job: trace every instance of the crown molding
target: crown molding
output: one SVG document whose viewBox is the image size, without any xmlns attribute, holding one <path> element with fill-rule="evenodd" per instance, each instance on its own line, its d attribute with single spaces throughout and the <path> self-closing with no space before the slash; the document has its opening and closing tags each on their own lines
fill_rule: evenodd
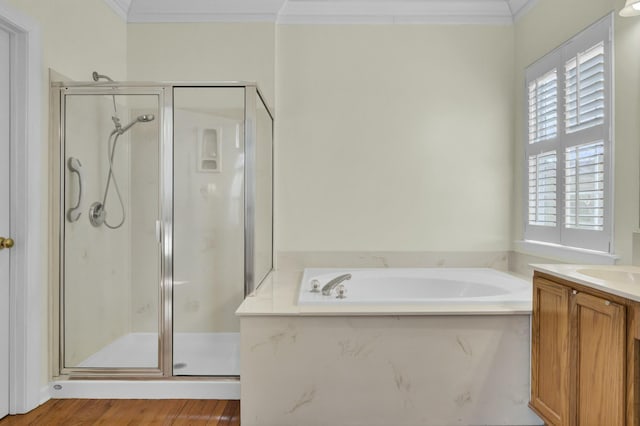
<svg viewBox="0 0 640 426">
<path fill-rule="evenodd" d="M 132 0 L 104 0 L 105 3 L 119 16 L 125 21 L 128 21 L 128 12 L 131 6 Z"/>
<path fill-rule="evenodd" d="M 133 0 L 128 15 L 128 22 L 265 22 L 276 22 L 279 11 L 286 0 L 218 0 L 214 1 L 208 0 Z"/>
<path fill-rule="evenodd" d="M 152 13 L 131 13 L 128 19 L 128 23 L 192 23 L 213 22 L 222 23 L 227 22 L 231 23 L 250 22 L 269 22 L 273 23 L 277 21 L 277 14 L 237 13 L 200 13 L 196 12 L 190 13 L 184 12 Z"/>
<path fill-rule="evenodd" d="M 274 22 L 281 24 L 490 24 L 509 25 L 528 11 L 536 0 L 215 0 L 104 0 L 116 13 L 128 22 L 137 23 L 162 22 Z"/>
<path fill-rule="evenodd" d="M 506 0 L 459 0 L 437 1 L 425 0 L 421 1 L 409 0 L 361 1 L 350 1 L 330 0 L 326 1 L 310 0 L 289 0 L 282 9 L 279 16 L 278 23 L 285 24 L 322 24 L 331 23 L 341 24 L 345 23 L 358 24 L 505 24 L 512 24 L 513 16 Z"/>
<path fill-rule="evenodd" d="M 532 9 L 537 2 L 537 0 L 508 0 L 515 5 L 511 7 L 512 9 L 513 19 L 515 23 L 524 16 L 528 11 Z"/>
</svg>

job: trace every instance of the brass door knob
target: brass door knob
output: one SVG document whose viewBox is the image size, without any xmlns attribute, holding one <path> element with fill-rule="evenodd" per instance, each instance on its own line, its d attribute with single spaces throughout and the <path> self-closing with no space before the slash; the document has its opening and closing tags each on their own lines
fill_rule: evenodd
<svg viewBox="0 0 640 426">
<path fill-rule="evenodd" d="M 14 240 L 10 238 L 6 238 L 0 237 L 0 250 L 5 249 L 5 248 L 8 249 L 12 248 L 14 245 Z"/>
</svg>

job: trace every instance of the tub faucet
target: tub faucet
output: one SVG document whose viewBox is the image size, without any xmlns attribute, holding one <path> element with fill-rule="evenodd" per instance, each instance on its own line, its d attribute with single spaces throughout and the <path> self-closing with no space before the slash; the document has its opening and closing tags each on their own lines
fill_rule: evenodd
<svg viewBox="0 0 640 426">
<path fill-rule="evenodd" d="M 322 294 L 326 296 L 330 295 L 332 290 L 336 287 L 342 282 L 346 280 L 350 280 L 352 277 L 352 275 L 348 273 L 349 274 L 344 274 L 337 277 L 331 280 L 325 285 L 323 286 L 322 290 Z"/>
</svg>

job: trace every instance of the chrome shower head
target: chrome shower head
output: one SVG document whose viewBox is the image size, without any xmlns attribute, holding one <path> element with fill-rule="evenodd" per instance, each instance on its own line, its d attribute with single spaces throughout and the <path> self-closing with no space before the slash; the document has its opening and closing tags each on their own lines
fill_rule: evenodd
<svg viewBox="0 0 640 426">
<path fill-rule="evenodd" d="M 92 77 L 95 82 L 98 82 L 100 78 L 105 79 L 109 81 L 112 82 L 115 81 L 109 77 L 105 75 L 102 75 L 95 71 L 92 73 Z"/>
<path fill-rule="evenodd" d="M 102 75 L 95 71 L 93 71 L 92 75 L 93 81 L 98 82 L 100 78 L 108 80 L 110 82 L 114 82 L 114 80 L 109 77 L 105 75 Z M 112 95 L 113 106 L 114 110 L 114 114 L 113 119 L 116 124 L 116 128 L 118 128 L 119 119 L 118 116 L 115 95 Z"/>
</svg>

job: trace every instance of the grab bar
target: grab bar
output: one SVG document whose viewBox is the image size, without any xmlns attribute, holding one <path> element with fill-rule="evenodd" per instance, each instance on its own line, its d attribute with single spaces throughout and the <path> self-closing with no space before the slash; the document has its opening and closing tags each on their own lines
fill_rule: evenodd
<svg viewBox="0 0 640 426">
<path fill-rule="evenodd" d="M 67 212 L 67 219 L 72 223 L 78 221 L 81 215 L 81 206 L 83 195 L 83 183 L 82 166 L 80 160 L 74 157 L 70 157 L 67 162 L 68 167 L 71 173 L 76 173 L 78 177 L 78 181 L 79 191 L 77 203 L 71 208 Z"/>
</svg>

